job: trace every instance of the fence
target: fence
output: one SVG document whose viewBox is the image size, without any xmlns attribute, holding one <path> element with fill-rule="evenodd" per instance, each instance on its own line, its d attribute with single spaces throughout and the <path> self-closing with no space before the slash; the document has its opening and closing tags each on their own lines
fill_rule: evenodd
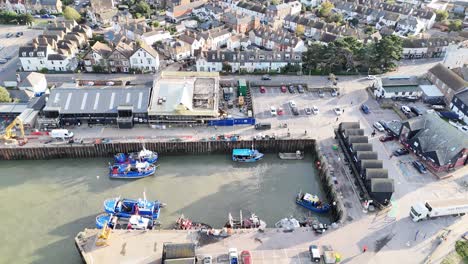
<svg viewBox="0 0 468 264">
<path fill-rule="evenodd" d="M 208 126 L 225 126 L 244 125 L 255 125 L 255 118 L 237 118 L 235 119 L 230 119 L 214 120 L 208 121 Z"/>
</svg>

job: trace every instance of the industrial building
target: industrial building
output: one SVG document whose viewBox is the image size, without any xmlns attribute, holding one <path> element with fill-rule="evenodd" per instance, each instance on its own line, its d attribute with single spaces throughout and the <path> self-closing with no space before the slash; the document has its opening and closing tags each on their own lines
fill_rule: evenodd
<svg viewBox="0 0 468 264">
<path fill-rule="evenodd" d="M 38 121 L 40 128 L 46 128 L 59 127 L 65 125 L 79 125 L 83 123 L 94 124 L 116 124 L 121 128 L 131 128 L 136 123 L 148 123 L 148 117 L 147 112 L 149 101 L 151 88 L 143 86 L 114 86 L 114 83 L 108 83 L 108 86 L 79 86 L 75 83 L 71 84 L 65 84 L 60 87 L 51 90 L 47 103 Z"/>
<path fill-rule="evenodd" d="M 154 81 L 152 94 L 148 112 L 148 116 L 150 124 L 190 125 L 203 124 L 210 120 L 217 120 L 219 117 L 218 107 L 219 101 L 219 74 L 211 72 L 162 72 L 160 77 Z"/>
</svg>

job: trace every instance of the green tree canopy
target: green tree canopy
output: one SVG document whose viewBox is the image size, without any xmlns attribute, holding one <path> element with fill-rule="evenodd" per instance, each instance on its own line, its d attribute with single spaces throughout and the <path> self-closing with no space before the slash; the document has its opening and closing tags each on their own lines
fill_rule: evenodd
<svg viewBox="0 0 468 264">
<path fill-rule="evenodd" d="M 137 3 L 135 7 L 135 12 L 138 13 L 139 13 L 144 16 L 148 18 L 151 13 L 151 8 L 146 2 L 142 1 L 141 1 Z"/>
<path fill-rule="evenodd" d="M 396 68 L 396 61 L 399 61 L 401 58 L 403 50 L 402 45 L 402 39 L 396 35 L 384 36 L 378 43 L 377 42 L 375 47 L 376 57 L 375 56 L 376 61 L 375 62 L 380 69 L 384 71 Z"/>
<path fill-rule="evenodd" d="M 1 86 L 0 87 L 0 102 L 11 102 L 11 98 L 8 91 L 7 90 L 7 89 Z"/>
<path fill-rule="evenodd" d="M 333 8 L 334 8 L 334 4 L 330 2 L 323 2 L 320 7 L 318 12 L 320 17 L 326 17 L 330 15 Z"/>
<path fill-rule="evenodd" d="M 65 19 L 69 20 L 73 20 L 77 21 L 77 22 L 81 20 L 81 16 L 74 8 L 67 6 L 63 9 L 63 14 L 65 18 Z"/>
<path fill-rule="evenodd" d="M 447 11 L 443 10 L 437 10 L 436 13 L 436 21 L 441 22 L 439 21 L 443 21 L 447 19 L 449 14 L 448 13 Z"/>
<path fill-rule="evenodd" d="M 455 20 L 450 21 L 449 26 L 448 24 L 449 30 L 450 31 L 461 31 L 462 29 L 462 21 L 459 19 Z"/>
<path fill-rule="evenodd" d="M 278 0 L 272 0 L 269 2 L 273 5 L 279 5 L 280 1 Z"/>
</svg>

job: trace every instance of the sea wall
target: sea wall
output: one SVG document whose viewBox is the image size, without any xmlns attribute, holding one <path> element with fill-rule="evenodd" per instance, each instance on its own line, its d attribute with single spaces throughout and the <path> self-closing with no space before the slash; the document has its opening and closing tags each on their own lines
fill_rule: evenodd
<svg viewBox="0 0 468 264">
<path fill-rule="evenodd" d="M 223 154 L 231 152 L 235 148 L 250 148 L 253 146 L 261 151 L 266 153 L 289 152 L 294 152 L 298 150 L 309 152 L 314 150 L 315 143 L 315 139 L 293 139 L 289 140 L 265 140 L 221 141 L 201 141 L 179 142 L 153 142 L 149 141 L 143 142 L 118 142 L 95 144 L 75 144 L 53 145 L 46 145 L 34 147 L 22 146 L 5 146 L 0 148 L 0 160 L 48 159 L 73 158 L 112 157 L 115 153 L 124 152 L 132 152 L 141 150 L 143 145 L 148 149 L 154 150 L 162 154 L 205 154 L 209 153 L 214 154 Z"/>
</svg>

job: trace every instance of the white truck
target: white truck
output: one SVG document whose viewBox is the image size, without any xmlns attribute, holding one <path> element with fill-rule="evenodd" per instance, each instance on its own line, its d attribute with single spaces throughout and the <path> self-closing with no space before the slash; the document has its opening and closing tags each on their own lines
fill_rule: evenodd
<svg viewBox="0 0 468 264">
<path fill-rule="evenodd" d="M 49 134 L 52 138 L 57 139 L 61 139 L 66 140 L 64 139 L 69 139 L 73 138 L 74 135 L 73 132 L 70 131 L 66 129 L 53 129 Z"/>
<path fill-rule="evenodd" d="M 453 215 L 454 216 L 459 215 L 463 215 L 468 212 L 468 198 L 461 198 L 457 199 L 438 200 L 428 201 L 424 203 L 418 203 L 412 206 L 410 212 L 410 216 L 414 222 L 436 217 L 443 216 Z"/>
</svg>

